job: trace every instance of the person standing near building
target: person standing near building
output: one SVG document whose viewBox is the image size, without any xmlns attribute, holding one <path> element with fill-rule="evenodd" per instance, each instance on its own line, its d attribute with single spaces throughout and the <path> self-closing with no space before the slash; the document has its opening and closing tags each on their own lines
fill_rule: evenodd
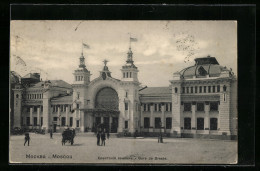
<svg viewBox="0 0 260 171">
<path fill-rule="evenodd" d="M 101 136 L 100 138 L 100 134 L 101 133 L 97 132 L 97 145 L 100 146 L 100 140 Z"/>
<path fill-rule="evenodd" d="M 53 138 L 52 135 L 53 137 L 53 132 L 51 128 L 50 130 L 50 136 L 51 140 Z"/>
<path fill-rule="evenodd" d="M 101 146 L 103 146 L 104 145 L 105 147 L 105 143 L 106 137 L 105 132 L 102 132 L 101 135 L 101 139 L 102 141 Z"/>
<path fill-rule="evenodd" d="M 24 145 L 24 147 L 27 141 L 28 143 L 28 147 L 29 145 L 30 137 L 28 132 L 26 132 L 25 135 L 25 140 Z"/>
</svg>

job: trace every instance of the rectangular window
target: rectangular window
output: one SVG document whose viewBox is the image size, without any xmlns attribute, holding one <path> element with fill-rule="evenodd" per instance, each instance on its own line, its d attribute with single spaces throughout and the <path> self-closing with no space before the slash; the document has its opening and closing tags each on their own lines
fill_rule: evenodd
<svg viewBox="0 0 260 171">
<path fill-rule="evenodd" d="M 76 124 L 78 128 L 79 126 L 79 121 L 78 119 L 76 123 L 78 124 Z"/>
<path fill-rule="evenodd" d="M 58 117 L 53 117 L 53 121 L 57 121 Z"/>
<path fill-rule="evenodd" d="M 191 93 L 193 93 L 193 87 L 191 87 Z"/>
<path fill-rule="evenodd" d="M 184 103 L 184 111 L 191 111 L 191 103 Z"/>
<path fill-rule="evenodd" d="M 184 118 L 184 129 L 186 129 L 190 130 L 191 128 L 191 118 Z"/>
<path fill-rule="evenodd" d="M 150 118 L 148 117 L 144 117 L 144 128 L 149 128 L 150 126 Z"/>
<path fill-rule="evenodd" d="M 161 128 L 161 118 L 160 117 L 156 117 L 155 120 L 155 128 L 158 128 L 156 129 Z"/>
<path fill-rule="evenodd" d="M 170 110 L 168 111 L 172 111 L 172 103 L 170 103 Z"/>
<path fill-rule="evenodd" d="M 37 117 L 34 117 L 34 118 L 33 122 L 34 121 L 33 125 L 36 126 L 37 126 Z"/>
<path fill-rule="evenodd" d="M 43 111 L 43 106 L 40 106 L 41 110 L 42 113 Z"/>
<path fill-rule="evenodd" d="M 214 94 L 215 92 L 215 86 L 213 86 L 213 90 L 212 90 Z"/>
<path fill-rule="evenodd" d="M 128 77 L 128 71 L 127 73 L 127 79 Z"/>
<path fill-rule="evenodd" d="M 168 111 L 168 104 L 166 102 L 165 107 L 165 111 Z"/>
<path fill-rule="evenodd" d="M 128 103 L 125 103 L 125 110 L 128 110 Z"/>
<path fill-rule="evenodd" d="M 189 93 L 189 87 L 186 87 L 186 93 Z"/>
<path fill-rule="evenodd" d="M 125 129 L 128 129 L 128 121 L 125 121 Z"/>
<path fill-rule="evenodd" d="M 144 104 L 143 107 L 144 107 L 143 110 L 146 111 L 146 104 Z"/>
<path fill-rule="evenodd" d="M 208 93 L 211 93 L 211 86 L 208 86 Z"/>
<path fill-rule="evenodd" d="M 61 119 L 61 126 L 65 126 L 66 124 L 66 119 L 67 118 L 63 117 Z"/>
<path fill-rule="evenodd" d="M 77 104 L 77 109 L 79 109 L 79 104 Z"/>
<path fill-rule="evenodd" d="M 217 88 L 217 92 L 220 92 L 220 85 L 218 85 Z"/>
<path fill-rule="evenodd" d="M 132 78 L 132 72 L 130 72 L 130 78 Z"/>
<path fill-rule="evenodd" d="M 166 129 L 171 129 L 172 127 L 172 118 L 171 117 L 167 117 L 166 120 Z"/>
<path fill-rule="evenodd" d="M 154 111 L 157 111 L 157 104 L 154 104 Z"/>
<path fill-rule="evenodd" d="M 73 126 L 73 117 L 70 117 L 70 126 Z"/>
<path fill-rule="evenodd" d="M 204 130 L 204 118 L 197 118 L 197 130 Z"/>
<path fill-rule="evenodd" d="M 210 130 L 217 130 L 217 118 L 210 118 Z"/>
<path fill-rule="evenodd" d="M 128 97 L 128 92 L 126 91 L 125 97 Z"/>
<path fill-rule="evenodd" d="M 204 93 L 206 93 L 206 86 L 204 86 Z"/>
<path fill-rule="evenodd" d="M 199 87 L 195 86 L 195 93 L 197 93 L 198 88 Z"/>
<path fill-rule="evenodd" d="M 26 117 L 26 125 L 29 126 L 30 126 L 30 117 Z"/>
<path fill-rule="evenodd" d="M 34 106 L 33 108 L 33 112 L 37 112 L 37 106 Z"/>
<path fill-rule="evenodd" d="M 147 111 L 150 111 L 150 104 L 148 104 L 147 107 Z"/>
<path fill-rule="evenodd" d="M 60 112 L 63 112 L 63 105 L 60 105 Z"/>
<path fill-rule="evenodd" d="M 182 93 L 185 93 L 185 87 L 182 87 Z"/>
<path fill-rule="evenodd" d="M 101 117 L 96 117 L 96 125 L 100 124 L 101 122 Z"/>
<path fill-rule="evenodd" d="M 43 124 L 43 117 L 41 117 L 41 127 Z"/>
<path fill-rule="evenodd" d="M 210 111 L 218 111 L 218 102 L 211 102 L 210 105 Z"/>
<path fill-rule="evenodd" d="M 197 103 L 197 111 L 204 111 L 204 103 Z"/>
<path fill-rule="evenodd" d="M 125 78 L 125 73 L 123 73 L 123 78 Z"/>
<path fill-rule="evenodd" d="M 159 104 L 159 111 L 161 111 L 161 106 L 163 105 Z"/>
</svg>

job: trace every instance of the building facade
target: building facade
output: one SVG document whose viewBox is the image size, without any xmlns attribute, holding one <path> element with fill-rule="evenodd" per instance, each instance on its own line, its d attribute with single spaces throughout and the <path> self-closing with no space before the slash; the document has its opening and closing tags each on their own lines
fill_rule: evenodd
<svg viewBox="0 0 260 171">
<path fill-rule="evenodd" d="M 55 80 L 41 81 L 39 74 L 29 74 L 14 84 L 12 91 L 13 102 L 11 106 L 12 118 L 13 127 L 41 128 L 46 130 L 53 129 L 54 132 L 59 132 L 68 127 L 72 127 L 81 132 L 94 132 L 100 124 L 104 125 L 105 129 L 111 132 L 120 135 L 126 132 L 133 133 L 137 131 L 145 136 L 156 136 L 162 133 L 171 137 L 188 137 L 231 138 L 237 136 L 237 86 L 236 79 L 232 71 L 220 65 L 214 57 L 199 58 L 195 59 L 195 65 L 184 69 L 182 71 L 174 73 L 169 86 L 165 87 L 141 87 L 138 78 L 138 69 L 134 63 L 132 50 L 129 48 L 126 62 L 120 71 L 122 75 L 120 79 L 113 78 L 111 73 L 107 65 L 108 61 L 104 60 L 104 65 L 100 72 L 100 76 L 90 81 L 91 73 L 86 67 L 85 62 L 85 58 L 82 52 L 79 61 L 79 67 L 73 72 L 74 80 L 72 85 L 60 80 Z"/>
</svg>

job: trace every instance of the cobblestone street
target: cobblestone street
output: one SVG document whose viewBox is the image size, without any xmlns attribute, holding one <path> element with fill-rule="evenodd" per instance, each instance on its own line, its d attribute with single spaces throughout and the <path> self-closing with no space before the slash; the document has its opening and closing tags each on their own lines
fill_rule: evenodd
<svg viewBox="0 0 260 171">
<path fill-rule="evenodd" d="M 23 162 L 24 163 L 164 163 L 183 164 L 187 163 L 208 164 L 212 163 L 217 164 L 225 163 L 228 164 L 236 163 L 237 157 L 237 141 L 228 141 L 205 139 L 172 138 L 164 139 L 164 143 L 157 143 L 157 138 L 139 138 L 135 139 L 131 138 L 120 138 L 112 137 L 108 140 L 106 140 L 106 146 L 97 146 L 95 136 L 90 134 L 80 134 L 75 137 L 73 146 L 68 143 L 63 147 L 61 143 L 61 134 L 54 134 L 51 140 L 48 134 L 42 135 L 31 133 L 30 135 L 31 139 L 30 146 L 24 146 L 24 136 L 10 136 L 10 162 L 15 163 Z"/>
</svg>

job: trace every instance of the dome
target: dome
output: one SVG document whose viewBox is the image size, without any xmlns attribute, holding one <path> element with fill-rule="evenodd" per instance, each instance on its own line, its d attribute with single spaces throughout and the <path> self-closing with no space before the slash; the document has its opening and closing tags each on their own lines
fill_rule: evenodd
<svg viewBox="0 0 260 171">
<path fill-rule="evenodd" d="M 221 72 L 225 70 L 228 71 L 230 70 L 225 69 L 227 68 L 220 65 L 219 64 L 215 57 L 211 57 L 207 56 L 209 57 L 200 58 L 196 58 L 195 60 L 196 64 L 193 66 L 188 67 L 180 71 L 179 74 L 184 78 L 193 78 L 193 76 L 200 77 L 204 77 L 207 75 L 209 75 L 209 77 L 216 77 L 220 76 Z"/>
</svg>

